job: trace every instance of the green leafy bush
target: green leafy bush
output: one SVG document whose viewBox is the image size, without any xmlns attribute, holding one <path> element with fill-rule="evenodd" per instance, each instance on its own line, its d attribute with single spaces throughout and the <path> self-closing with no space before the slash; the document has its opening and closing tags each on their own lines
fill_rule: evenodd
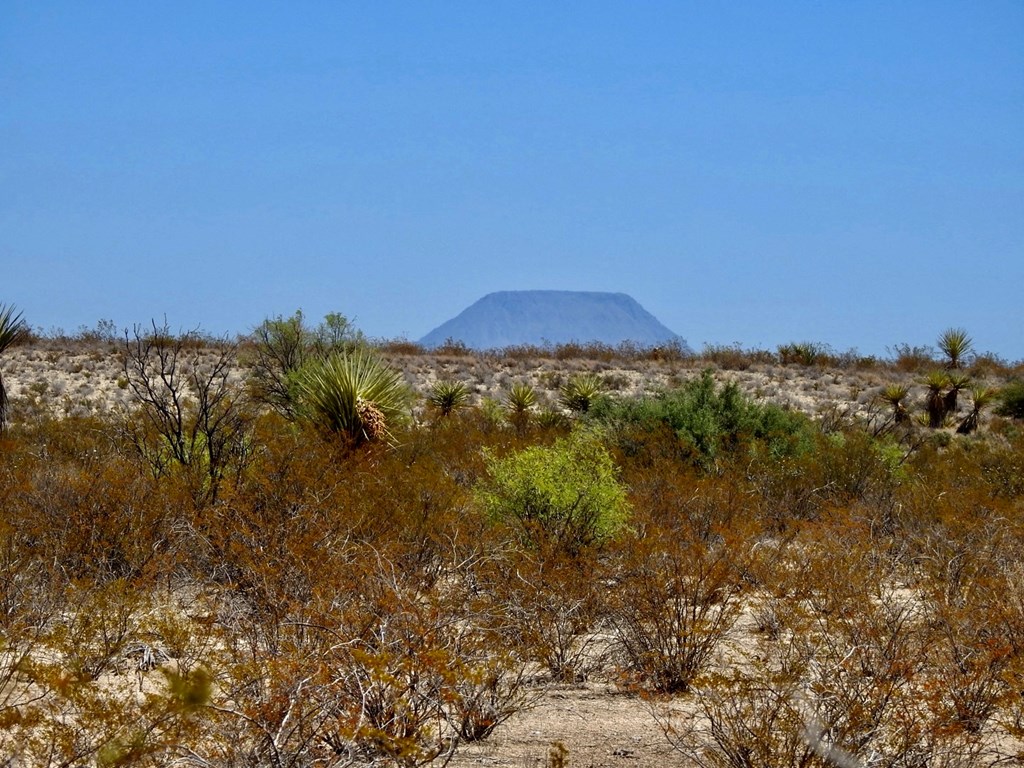
<svg viewBox="0 0 1024 768">
<path fill-rule="evenodd" d="M 533 446 L 503 458 L 486 453 L 487 477 L 477 486 L 477 499 L 490 519 L 518 527 L 526 540 L 551 539 L 573 550 L 602 542 L 620 531 L 625 525 L 629 512 L 626 494 L 618 479 L 618 471 L 609 453 L 595 436 L 578 430 L 568 437 L 557 440 L 552 446 Z"/>
<path fill-rule="evenodd" d="M 1004 387 L 999 394 L 1000 405 L 996 411 L 999 415 L 1015 418 L 1024 418 L 1024 381 L 1014 381 Z"/>
<path fill-rule="evenodd" d="M 667 427 L 697 452 L 699 463 L 713 462 L 721 453 L 753 440 L 763 443 L 773 455 L 788 455 L 800 452 L 810 446 L 813 431 L 811 423 L 806 416 L 771 405 L 754 403 L 744 396 L 736 384 L 730 382 L 718 388 L 710 371 L 704 371 L 701 377 L 691 381 L 678 388 L 655 396 L 629 400 L 599 399 L 590 410 L 590 417 L 598 423 L 608 425 L 622 432 L 633 428 L 651 432 Z"/>
</svg>

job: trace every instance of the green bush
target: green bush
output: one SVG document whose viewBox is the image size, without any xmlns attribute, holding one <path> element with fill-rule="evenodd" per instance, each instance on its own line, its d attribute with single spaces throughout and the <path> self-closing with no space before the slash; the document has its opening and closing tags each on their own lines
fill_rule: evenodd
<svg viewBox="0 0 1024 768">
<path fill-rule="evenodd" d="M 487 476 L 477 487 L 477 499 L 490 519 L 518 527 L 526 540 L 535 542 L 544 537 L 572 551 L 601 542 L 613 536 L 625 526 L 629 511 L 626 494 L 618 479 L 618 471 L 609 453 L 595 436 L 578 430 L 568 437 L 557 440 L 552 446 L 533 446 L 503 458 L 486 453 Z"/>
<path fill-rule="evenodd" d="M 612 427 L 621 433 L 634 429 L 651 432 L 667 427 L 697 452 L 700 463 L 711 463 L 724 451 L 732 450 L 753 440 L 761 443 L 775 456 L 796 454 L 810 447 L 813 430 L 811 422 L 806 416 L 771 405 L 754 403 L 743 395 L 736 384 L 730 382 L 718 388 L 710 371 L 704 371 L 700 378 L 690 381 L 678 388 L 655 396 L 628 400 L 598 399 L 589 412 L 592 421 Z"/>
<path fill-rule="evenodd" d="M 1024 418 L 1024 381 L 1014 381 L 1004 386 L 999 395 L 1000 405 L 996 410 L 999 415 L 1019 419 Z"/>
<path fill-rule="evenodd" d="M 796 364 L 806 366 L 812 366 L 826 362 L 829 355 L 829 350 L 827 346 L 811 342 L 799 342 L 778 346 L 778 352 L 779 361 L 783 365 Z"/>
</svg>

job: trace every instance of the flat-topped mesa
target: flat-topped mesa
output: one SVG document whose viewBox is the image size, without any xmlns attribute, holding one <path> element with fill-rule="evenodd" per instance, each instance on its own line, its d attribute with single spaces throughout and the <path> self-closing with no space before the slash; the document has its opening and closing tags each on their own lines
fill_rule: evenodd
<svg viewBox="0 0 1024 768">
<path fill-rule="evenodd" d="M 504 291 L 488 294 L 454 317 L 425 335 L 418 343 L 429 348 L 440 346 L 450 339 L 473 349 L 498 349 L 515 345 L 536 345 L 596 342 L 611 345 L 630 342 L 643 347 L 677 343 L 685 348 L 685 341 L 661 323 L 630 296 L 620 293 L 544 290 Z"/>
</svg>

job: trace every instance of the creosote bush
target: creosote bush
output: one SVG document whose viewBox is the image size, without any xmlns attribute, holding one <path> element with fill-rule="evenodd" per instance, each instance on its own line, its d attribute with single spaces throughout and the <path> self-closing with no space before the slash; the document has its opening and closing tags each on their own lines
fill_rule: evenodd
<svg viewBox="0 0 1024 768">
<path fill-rule="evenodd" d="M 997 409 L 998 414 L 1004 416 L 1017 419 L 1024 419 L 1024 381 L 1014 381 L 1003 387 L 999 394 L 1000 405 Z"/>
<path fill-rule="evenodd" d="M 785 411 L 777 406 L 754 403 L 744 396 L 732 381 L 719 388 L 710 371 L 704 371 L 700 377 L 654 397 L 626 400 L 606 398 L 598 401 L 588 414 L 593 422 L 611 427 L 627 445 L 637 431 L 649 433 L 664 428 L 672 430 L 682 442 L 692 450 L 697 462 L 710 467 L 723 454 L 744 445 L 758 443 L 774 456 L 792 455 L 806 449 L 813 430 L 807 418 L 799 414 Z"/>
<path fill-rule="evenodd" d="M 489 519 L 512 526 L 525 541 L 552 540 L 571 550 L 598 544 L 611 538 L 626 526 L 629 509 L 625 492 L 617 478 L 617 470 L 609 453 L 594 434 L 579 429 L 569 437 L 557 439 L 551 447 L 534 446 L 502 458 L 489 453 L 486 457 L 488 477 L 476 487 L 478 500 Z"/>
</svg>

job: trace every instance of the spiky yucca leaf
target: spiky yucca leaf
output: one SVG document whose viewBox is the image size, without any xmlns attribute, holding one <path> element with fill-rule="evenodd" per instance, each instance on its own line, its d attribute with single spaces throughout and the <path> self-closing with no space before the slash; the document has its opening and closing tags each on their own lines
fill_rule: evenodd
<svg viewBox="0 0 1024 768">
<path fill-rule="evenodd" d="M 537 402 L 536 393 L 531 385 L 517 381 L 506 395 L 504 399 L 504 403 L 507 410 L 514 415 L 522 415 L 527 413 Z"/>
<path fill-rule="evenodd" d="M 971 389 L 971 395 L 974 409 L 982 409 L 988 406 L 995 401 L 999 394 L 999 390 L 991 387 L 975 387 Z"/>
<path fill-rule="evenodd" d="M 469 396 L 469 390 L 463 382 L 442 380 L 434 383 L 428 396 L 428 402 L 440 411 L 442 416 L 447 416 L 467 403 Z"/>
<path fill-rule="evenodd" d="M 372 353 L 364 350 L 357 350 L 348 354 L 334 354 L 321 361 L 312 362 L 303 370 L 299 379 L 299 388 L 303 416 L 332 432 L 343 435 L 357 445 L 373 440 L 390 439 L 392 427 L 405 420 L 411 394 L 401 375 Z"/>
<path fill-rule="evenodd" d="M 561 388 L 560 397 L 562 405 L 570 410 L 581 413 L 587 413 L 593 403 L 605 390 L 604 384 L 600 378 L 593 374 L 579 374 L 574 376 Z"/>
<path fill-rule="evenodd" d="M 949 385 L 949 378 L 948 374 L 942 371 L 931 371 L 921 382 L 928 387 L 929 391 L 933 393 L 937 393 Z"/>
<path fill-rule="evenodd" d="M 998 395 L 998 390 L 987 387 L 974 387 L 971 391 L 973 406 L 971 412 L 962 420 L 956 431 L 961 434 L 969 434 L 977 430 L 980 422 L 980 416 L 983 409 L 991 405 Z"/>
<path fill-rule="evenodd" d="M 16 312 L 13 305 L 0 304 L 0 355 L 10 347 L 26 338 L 29 332 L 20 312 Z M 5 428 L 8 406 L 8 398 L 2 375 L 0 375 L 0 432 Z"/>
<path fill-rule="evenodd" d="M 922 382 L 928 389 L 924 403 L 927 414 L 927 425 L 934 429 L 941 428 L 944 424 L 947 413 L 946 399 L 942 391 L 949 383 L 949 376 L 944 371 L 933 371 L 926 376 Z"/>
<path fill-rule="evenodd" d="M 882 400 L 894 406 L 900 404 L 908 395 L 910 390 L 908 385 L 900 384 L 890 384 L 885 387 L 880 396 Z"/>
<path fill-rule="evenodd" d="M 966 330 L 959 328 L 950 328 L 943 332 L 938 339 L 938 345 L 940 349 L 948 358 L 947 367 L 955 369 L 961 368 L 967 356 L 971 351 L 973 343 Z"/>
<path fill-rule="evenodd" d="M 910 416 L 903 402 L 909 394 L 910 388 L 904 384 L 890 384 L 880 393 L 880 398 L 892 407 L 894 419 L 897 424 L 902 424 L 910 421 Z"/>
<path fill-rule="evenodd" d="M 959 392 L 971 386 L 972 382 L 969 375 L 959 372 L 953 372 L 948 375 L 947 380 L 947 385 L 950 389 L 944 396 L 946 412 L 952 414 L 956 413 L 958 405 L 958 398 Z"/>
</svg>

